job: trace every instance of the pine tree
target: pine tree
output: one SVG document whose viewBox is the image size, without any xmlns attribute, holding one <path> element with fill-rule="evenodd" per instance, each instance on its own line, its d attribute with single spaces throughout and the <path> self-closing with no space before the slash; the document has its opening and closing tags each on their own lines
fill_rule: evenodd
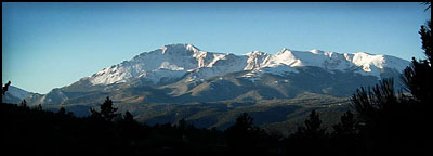
<svg viewBox="0 0 433 156">
<path fill-rule="evenodd" d="M 104 119 L 108 121 L 112 121 L 114 118 L 118 116 L 118 114 L 116 114 L 116 112 L 118 108 L 115 108 L 112 101 L 110 100 L 108 96 L 107 96 L 105 101 L 101 106 L 101 115 Z"/>
<path fill-rule="evenodd" d="M 305 154 L 309 155 L 322 154 L 327 154 L 329 149 L 327 141 L 328 137 L 326 132 L 326 128 L 321 127 L 322 120 L 320 120 L 319 116 L 314 109 L 309 116 L 309 118 L 304 120 L 305 127 L 299 127 L 297 132 L 294 133 L 289 136 L 288 141 L 287 148 L 292 152 L 298 154 Z"/>
<path fill-rule="evenodd" d="M 419 32 L 422 43 L 422 48 L 427 59 L 417 61 L 415 57 L 412 57 L 412 64 L 404 70 L 403 80 L 411 96 L 407 96 L 403 94 L 399 95 L 395 95 L 392 80 L 383 80 L 371 90 L 363 88 L 359 89 L 352 97 L 352 102 L 360 118 L 361 122 L 366 122 L 365 126 L 360 128 L 360 134 L 365 140 L 364 145 L 368 151 L 393 151 L 397 150 L 420 151 L 428 149 L 427 144 L 428 140 L 424 139 L 429 135 L 428 119 L 431 108 L 431 103 L 433 96 L 432 80 L 433 80 L 432 56 L 431 27 L 431 21 L 428 21 L 426 26 L 421 26 Z"/>
<path fill-rule="evenodd" d="M 337 135 L 352 135 L 356 133 L 355 125 L 356 121 L 355 122 L 354 116 L 349 109 L 342 117 L 341 115 L 341 122 L 334 126 L 333 125 L 334 133 Z"/>
<path fill-rule="evenodd" d="M 231 127 L 230 127 L 225 131 L 227 139 L 227 143 L 231 151 L 237 153 L 245 153 L 252 152 L 258 148 L 254 147 L 256 143 L 258 135 L 258 134 L 254 132 L 258 129 L 254 127 L 253 122 L 253 118 L 246 113 L 243 113 L 237 117 L 235 124 Z"/>
<path fill-rule="evenodd" d="M 245 132 L 253 128 L 253 119 L 252 117 L 247 114 L 249 113 L 245 113 L 241 114 L 238 118 L 237 116 L 236 122 L 233 128 L 241 131 L 245 131 Z"/>
<path fill-rule="evenodd" d="M 117 117 L 120 115 L 116 113 L 116 112 L 118 108 L 115 108 L 112 101 L 110 100 L 108 96 L 107 95 L 105 102 L 100 106 L 101 110 L 101 112 L 97 112 L 94 108 L 90 108 L 91 116 L 92 118 L 99 119 L 103 119 L 107 121 L 112 121 Z"/>
<path fill-rule="evenodd" d="M 317 114 L 315 110 L 312 110 L 311 115 L 310 113 L 309 119 L 304 120 L 305 128 L 303 127 L 300 128 L 300 132 L 307 136 L 307 137 L 311 137 L 314 139 L 316 139 L 320 137 L 325 135 L 326 128 L 321 128 L 321 126 L 322 120 L 319 119 L 319 115 Z"/>
<path fill-rule="evenodd" d="M 427 22 L 427 26 L 421 26 L 419 33 L 421 37 L 422 43 L 422 48 L 427 59 L 428 60 L 421 60 L 417 61 L 414 56 L 412 59 L 412 64 L 404 70 L 404 75 L 403 79 L 410 93 L 414 96 L 416 100 L 426 107 L 428 103 L 430 103 L 433 99 L 433 90 L 432 86 L 433 76 L 433 70 L 432 66 L 433 60 L 432 46 L 431 29 L 431 20 Z"/>
<path fill-rule="evenodd" d="M 358 149 L 359 145 L 359 138 L 357 134 L 356 120 L 355 120 L 354 116 L 350 110 L 348 110 L 340 119 L 342 120 L 338 124 L 333 126 L 334 131 L 332 135 L 331 141 L 334 152 L 338 153 L 341 155 L 350 155 L 357 152 L 356 150 Z"/>
<path fill-rule="evenodd" d="M 8 92 L 11 82 L 12 81 L 8 81 L 8 83 L 7 83 L 3 86 L 2 87 L 2 95 L 4 95 L 7 90 Z"/>
</svg>

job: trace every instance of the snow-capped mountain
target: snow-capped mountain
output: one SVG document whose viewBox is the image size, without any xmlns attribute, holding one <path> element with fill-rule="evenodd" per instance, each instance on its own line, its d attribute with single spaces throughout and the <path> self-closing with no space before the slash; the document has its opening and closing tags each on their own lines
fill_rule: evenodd
<svg viewBox="0 0 433 156">
<path fill-rule="evenodd" d="M 245 67 L 239 63 L 245 63 L 245 57 L 231 54 L 217 53 L 213 53 L 199 50 L 191 44 L 169 44 L 171 45 L 166 45 L 157 50 L 143 53 L 134 57 L 129 61 L 125 61 L 120 64 L 105 68 L 90 77 L 89 80 L 93 84 L 109 84 L 113 83 L 126 82 L 140 78 L 144 78 L 156 83 L 164 79 L 176 79 L 182 77 L 188 73 L 195 73 L 195 77 L 206 78 L 214 76 L 221 75 L 241 70 Z"/>
<path fill-rule="evenodd" d="M 318 50 L 304 51 L 293 51 L 284 49 L 275 54 L 269 54 L 259 51 L 255 51 L 242 55 L 237 55 L 225 53 L 219 53 L 203 51 L 190 44 L 169 44 L 157 50 L 143 53 L 134 57 L 132 60 L 123 62 L 120 64 L 105 68 L 88 78 L 92 84 L 106 84 L 126 82 L 140 78 L 144 78 L 153 81 L 155 84 L 163 79 L 167 80 L 180 78 L 192 72 L 192 78 L 205 79 L 216 76 L 222 76 L 229 73 L 246 70 L 264 71 L 271 74 L 280 74 L 288 71 L 296 73 L 296 68 L 292 67 L 313 66 L 323 68 L 329 70 L 353 71 L 360 74 L 374 76 L 380 78 L 385 68 L 390 68 L 400 72 L 410 63 L 394 56 L 384 55 L 376 55 L 360 52 L 351 54 L 345 53 L 327 52 Z"/>
<path fill-rule="evenodd" d="M 270 54 L 259 51 L 253 51 L 240 56 L 230 53 L 209 52 L 200 49 L 191 44 L 170 44 L 149 52 L 144 52 L 135 56 L 130 60 L 103 69 L 89 77 L 83 78 L 63 88 L 55 89 L 44 95 L 32 95 L 28 100 L 38 104 L 95 104 L 103 100 L 108 95 L 121 103 L 140 103 L 144 102 L 159 103 L 215 102 L 229 100 L 246 101 L 251 100 L 290 99 L 304 92 L 342 96 L 350 96 L 357 87 L 373 85 L 382 78 L 391 77 L 398 79 L 403 69 L 410 63 L 398 57 L 387 55 L 376 55 L 363 52 L 351 53 L 341 53 L 317 50 L 305 51 L 298 51 L 283 49 L 275 54 Z M 396 86 L 402 86 L 397 81 Z"/>
</svg>

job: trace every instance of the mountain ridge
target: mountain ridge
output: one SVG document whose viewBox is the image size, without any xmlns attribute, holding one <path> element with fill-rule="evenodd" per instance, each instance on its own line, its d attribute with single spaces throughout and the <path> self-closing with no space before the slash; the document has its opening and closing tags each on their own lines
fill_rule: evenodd
<svg viewBox="0 0 433 156">
<path fill-rule="evenodd" d="M 30 106 L 42 104 L 44 108 L 53 110 L 64 107 L 78 116 L 89 116 L 89 108 L 98 108 L 108 95 L 120 112 L 130 111 L 138 120 L 151 124 L 177 120 L 183 117 L 191 119 L 203 128 L 209 128 L 214 127 L 223 128 L 228 125 L 231 117 L 235 117 L 239 112 L 248 112 L 253 115 L 257 115 L 257 119 L 273 125 L 282 125 L 286 122 L 291 122 L 304 115 L 305 110 L 315 109 L 334 110 L 340 113 L 349 108 L 349 98 L 357 88 L 375 85 L 382 78 L 394 78 L 397 90 L 403 86 L 403 82 L 399 81 L 404 68 L 409 62 L 394 56 L 386 55 L 377 55 L 360 52 L 351 54 L 331 52 L 318 50 L 302 51 L 296 51 L 285 48 L 274 54 L 270 54 L 260 51 L 252 51 L 243 55 L 203 51 L 191 44 L 170 44 L 153 51 L 140 53 L 129 60 L 102 69 L 91 76 L 85 77 L 62 88 L 56 88 L 45 94 L 29 93 L 25 99 Z M 279 111 L 283 114 L 274 114 Z"/>
<path fill-rule="evenodd" d="M 359 52 L 351 54 L 345 53 L 327 52 L 318 50 L 304 51 L 293 51 L 285 48 L 275 54 L 270 54 L 259 51 L 254 51 L 241 55 L 237 55 L 230 53 L 221 53 L 204 51 L 197 48 L 192 44 L 168 44 L 159 49 L 134 56 L 132 60 L 123 62 L 119 64 L 104 68 L 88 78 L 95 84 L 107 84 L 119 82 L 125 82 L 133 78 L 144 77 L 156 83 L 163 78 L 179 78 L 190 72 L 198 71 L 196 76 L 205 79 L 214 76 L 222 75 L 243 70 L 260 70 L 267 67 L 271 68 L 281 66 L 295 67 L 300 66 L 315 66 L 325 68 L 332 70 L 344 70 L 358 67 L 362 69 L 355 71 L 360 74 L 369 75 L 380 77 L 381 70 L 385 67 L 394 68 L 401 72 L 409 63 L 409 62 L 397 57 L 389 55 L 376 55 L 363 52 Z M 283 67 L 281 70 L 285 69 L 290 70 Z"/>
<path fill-rule="evenodd" d="M 34 93 L 26 91 L 26 90 L 16 87 L 11 85 L 10 87 L 9 85 L 9 89 L 2 97 L 2 102 L 7 103 L 18 103 L 22 102 L 25 98 L 31 94 L 35 94 Z"/>
<path fill-rule="evenodd" d="M 252 51 L 243 55 L 237 55 L 230 53 L 208 52 L 200 49 L 191 44 L 169 44 L 155 50 L 141 53 L 135 56 L 130 60 L 104 68 L 89 77 L 85 77 L 67 86 L 54 89 L 46 94 L 32 94 L 26 98 L 32 104 L 55 105 L 73 104 L 94 105 L 101 101 L 108 95 L 121 103 L 173 103 L 218 102 L 228 101 L 247 102 L 252 100 L 291 99 L 304 92 L 308 92 L 338 96 L 350 96 L 358 87 L 373 85 L 379 80 L 387 77 L 399 78 L 403 69 L 409 62 L 397 57 L 386 55 L 375 55 L 361 52 L 352 54 L 331 52 L 317 50 L 305 51 L 295 51 L 284 48 L 275 54 L 270 54 L 259 51 Z M 396 87 L 402 86 L 400 82 L 396 82 Z"/>
</svg>

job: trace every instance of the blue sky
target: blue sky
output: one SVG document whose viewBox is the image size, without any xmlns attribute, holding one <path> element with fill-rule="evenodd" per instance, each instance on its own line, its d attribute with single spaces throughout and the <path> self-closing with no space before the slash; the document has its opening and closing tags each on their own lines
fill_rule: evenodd
<svg viewBox="0 0 433 156">
<path fill-rule="evenodd" d="M 423 57 L 418 33 L 419 27 L 431 18 L 431 11 L 424 12 L 425 6 L 418 3 L 379 3 L 375 2 L 369 3 L 6 3 L 2 2 L 2 83 L 12 80 L 12 85 L 34 92 L 47 93 L 52 89 L 65 86 L 82 78 L 93 74 L 105 67 L 127 60 L 140 53 L 157 49 L 166 44 L 173 43 L 192 43 L 202 50 L 243 54 L 255 50 L 274 53 L 284 48 L 295 50 L 305 50 L 318 49 L 343 53 L 364 52 L 394 55 L 409 60 L 411 56 Z"/>
</svg>

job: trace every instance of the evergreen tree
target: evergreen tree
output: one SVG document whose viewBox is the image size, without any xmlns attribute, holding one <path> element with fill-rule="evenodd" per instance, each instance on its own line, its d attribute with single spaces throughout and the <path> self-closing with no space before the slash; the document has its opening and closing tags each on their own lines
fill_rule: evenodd
<svg viewBox="0 0 433 156">
<path fill-rule="evenodd" d="M 227 144 L 229 148 L 229 150 L 235 153 L 253 153 L 257 154 L 257 152 L 262 152 L 262 148 L 258 146 L 262 132 L 261 130 L 253 125 L 253 119 L 248 113 L 244 113 L 237 117 L 235 124 L 231 127 L 230 127 L 225 131 L 226 135 Z"/>
<path fill-rule="evenodd" d="M 337 135 L 352 135 L 356 133 L 355 125 L 356 121 L 355 122 L 354 116 L 349 109 L 345 114 L 342 115 L 340 119 L 341 119 L 340 123 L 337 123 L 339 124 L 333 126 L 334 132 Z"/>
<path fill-rule="evenodd" d="M 423 152 L 427 149 L 427 140 L 426 138 L 429 134 L 428 129 L 432 129 L 425 123 L 429 123 L 427 112 L 429 111 L 420 106 L 418 102 L 405 98 L 403 94 L 398 95 L 394 93 L 393 84 L 392 79 L 384 79 L 377 85 L 371 89 L 365 89 L 357 90 L 355 94 L 352 97 L 352 102 L 359 116 L 359 122 L 364 124 L 359 128 L 360 136 L 364 141 L 362 147 L 362 151 L 369 153 L 389 152 L 393 152 L 397 151 L 402 152 L 408 152 L 412 151 Z"/>
<path fill-rule="evenodd" d="M 325 135 L 326 129 L 327 128 L 321 128 L 321 126 L 322 120 L 319 119 L 319 115 L 317 114 L 315 110 L 312 110 L 311 115 L 310 113 L 309 119 L 307 119 L 304 121 L 305 127 L 300 127 L 299 132 L 305 136 L 306 137 L 310 137 L 313 139 L 317 139 Z"/>
<path fill-rule="evenodd" d="M 117 123 L 119 130 L 120 134 L 124 139 L 128 140 L 128 144 L 134 144 L 134 142 L 138 140 L 139 135 L 136 135 L 143 132 L 140 132 L 140 125 L 134 119 L 132 114 L 128 111 L 123 115 L 122 119 L 118 120 Z"/>
<path fill-rule="evenodd" d="M 404 70 L 404 75 L 403 79 L 407 87 L 410 92 L 419 103 L 423 105 L 423 107 L 427 107 L 427 103 L 430 103 L 433 99 L 433 87 L 432 89 L 433 71 L 432 65 L 433 61 L 432 50 L 431 26 L 431 20 L 427 22 L 427 26 L 421 26 L 419 33 L 421 37 L 422 43 L 422 48 L 427 59 L 428 60 L 421 60 L 417 61 L 414 56 L 412 59 L 412 64 Z"/>
<path fill-rule="evenodd" d="M 305 127 L 299 127 L 297 132 L 290 135 L 288 139 L 287 149 L 296 154 L 305 154 L 309 155 L 318 154 L 328 154 L 329 150 L 329 146 L 327 142 L 328 137 L 326 132 L 326 128 L 321 127 L 322 120 L 320 120 L 319 116 L 314 109 L 309 116 L 309 118 L 304 120 Z"/>
<path fill-rule="evenodd" d="M 232 128 L 237 130 L 246 132 L 247 131 L 252 129 L 253 127 L 253 119 L 248 113 L 245 113 L 241 114 L 238 118 L 237 116 L 236 122 L 234 126 Z"/>
<path fill-rule="evenodd" d="M 2 85 L 2 95 L 4 95 L 7 90 L 8 92 L 11 82 L 12 81 L 8 81 L 3 87 Z"/>
<path fill-rule="evenodd" d="M 404 149 L 420 151 L 427 149 L 427 140 L 423 138 L 429 135 L 429 128 L 425 123 L 429 122 L 428 118 L 431 107 L 431 102 L 433 97 L 432 80 L 433 80 L 431 30 L 431 21 L 428 21 L 426 26 L 421 26 L 419 33 L 422 41 L 422 48 L 427 59 L 418 61 L 412 56 L 412 64 L 404 70 L 403 80 L 411 96 L 407 96 L 403 94 L 397 96 L 394 92 L 393 81 L 386 79 L 382 81 L 371 90 L 363 88 L 357 91 L 352 97 L 352 102 L 360 118 L 361 122 L 365 122 L 366 126 L 359 128 L 362 135 L 366 141 L 364 144 L 369 151 L 383 151 L 402 150 Z"/>
<path fill-rule="evenodd" d="M 116 114 L 116 112 L 118 108 L 115 108 L 112 101 L 110 100 L 108 96 L 107 96 L 105 101 L 101 106 L 101 115 L 104 119 L 108 121 L 112 121 L 114 118 L 118 116 L 118 114 Z"/>
<path fill-rule="evenodd" d="M 419 33 L 421 37 L 422 43 L 422 48 L 424 51 L 424 53 L 428 59 L 431 64 L 433 61 L 432 45 L 432 41 L 431 26 L 431 20 L 429 21 L 427 21 L 427 25 L 425 26 L 426 25 L 421 26 Z"/>
<path fill-rule="evenodd" d="M 394 83 L 393 79 L 383 79 L 374 87 L 372 89 L 368 88 L 360 87 L 362 88 L 356 90 L 355 94 L 353 94 L 351 98 L 352 104 L 357 112 L 363 120 L 373 120 L 375 119 L 385 111 L 389 110 L 396 107 L 398 99 L 394 91 Z"/>
<path fill-rule="evenodd" d="M 101 112 L 97 112 L 94 108 L 90 108 L 91 116 L 91 118 L 98 119 L 103 119 L 107 121 L 112 121 L 117 117 L 120 115 L 116 113 L 116 112 L 118 108 L 115 108 L 112 101 L 110 100 L 108 96 L 107 95 L 105 102 L 100 106 L 101 110 Z"/>
<path fill-rule="evenodd" d="M 422 25 L 418 33 L 419 33 L 422 43 L 422 49 L 426 58 L 425 61 L 421 59 L 417 61 L 415 57 L 412 57 L 412 64 L 404 70 L 403 79 L 408 90 L 412 95 L 408 98 L 404 99 L 404 103 L 408 105 L 399 112 L 400 116 L 395 115 L 400 118 L 399 122 L 394 125 L 400 125 L 399 129 L 401 133 L 399 137 L 402 142 L 406 143 L 411 142 L 409 145 L 403 145 L 408 149 L 424 152 L 428 150 L 429 140 L 425 138 L 431 138 L 431 132 L 433 129 L 427 123 L 431 122 L 429 117 L 432 108 L 433 92 L 432 84 L 433 78 L 433 61 L 431 29 L 431 19 L 429 19 L 426 25 Z M 431 2 L 425 2 L 424 4 L 429 6 L 424 10 L 426 11 L 431 10 Z"/>
<path fill-rule="evenodd" d="M 243 113 L 236 118 L 236 122 L 235 123 L 232 127 L 229 127 L 226 131 L 228 138 L 229 144 L 232 143 L 234 144 L 232 145 L 236 145 L 244 139 L 248 138 L 249 132 L 253 127 L 253 118 L 248 115 L 247 113 Z"/>
<path fill-rule="evenodd" d="M 332 134 L 332 145 L 334 152 L 335 152 L 341 155 L 351 155 L 354 153 L 358 153 L 359 141 L 359 139 L 357 133 L 356 121 L 354 117 L 354 116 L 350 110 L 348 110 L 340 119 L 342 120 L 338 124 L 333 126 L 334 131 Z"/>
</svg>

